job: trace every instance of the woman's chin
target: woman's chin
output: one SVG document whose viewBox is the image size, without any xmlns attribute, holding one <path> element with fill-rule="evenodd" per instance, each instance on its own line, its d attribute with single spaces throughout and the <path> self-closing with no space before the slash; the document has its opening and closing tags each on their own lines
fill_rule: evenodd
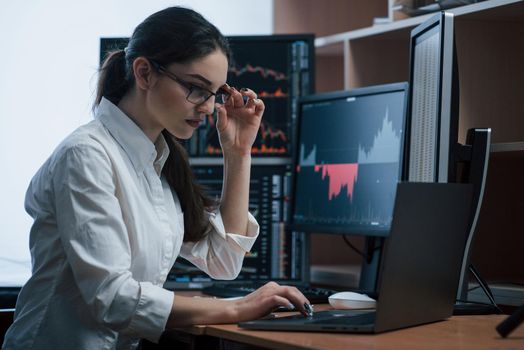
<svg viewBox="0 0 524 350">
<path fill-rule="evenodd" d="M 177 139 L 186 140 L 192 137 L 194 133 L 194 129 L 188 130 L 182 130 L 184 131 L 178 130 L 171 130 L 167 129 L 169 133 L 176 137 Z"/>
</svg>

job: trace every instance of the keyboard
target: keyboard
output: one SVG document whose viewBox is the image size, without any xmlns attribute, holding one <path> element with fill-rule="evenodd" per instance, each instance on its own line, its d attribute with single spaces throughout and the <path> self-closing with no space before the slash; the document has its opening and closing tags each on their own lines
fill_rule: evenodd
<svg viewBox="0 0 524 350">
<path fill-rule="evenodd" d="M 243 284 L 233 283 L 216 283 L 202 289 L 202 293 L 209 295 L 223 298 L 240 297 L 244 296 L 254 291 L 263 285 L 263 283 L 248 282 Z M 296 286 L 307 299 L 313 304 L 328 303 L 328 297 L 338 291 L 329 289 L 312 287 L 310 286 Z"/>
</svg>

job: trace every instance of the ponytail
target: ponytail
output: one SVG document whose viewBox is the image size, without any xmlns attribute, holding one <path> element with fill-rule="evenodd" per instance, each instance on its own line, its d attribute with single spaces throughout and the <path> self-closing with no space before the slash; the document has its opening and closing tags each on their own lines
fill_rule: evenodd
<svg viewBox="0 0 524 350">
<path fill-rule="evenodd" d="M 103 96 L 109 100 L 116 106 L 124 95 L 130 88 L 132 79 L 129 72 L 126 61 L 126 54 L 124 50 L 117 50 L 109 53 L 99 70 L 99 77 L 97 85 L 97 90 L 95 102 L 93 108 L 94 109 L 99 105 Z"/>
<path fill-rule="evenodd" d="M 184 242 L 190 241 L 195 242 L 201 239 L 208 231 L 209 221 L 203 219 L 203 215 L 206 210 L 209 211 L 216 209 L 218 203 L 213 199 L 205 194 L 202 186 L 197 183 L 190 167 L 187 152 L 183 147 L 167 130 L 163 130 L 162 132 L 170 151 L 168 158 L 163 168 L 162 172 L 172 189 L 177 193 L 184 215 Z"/>
</svg>

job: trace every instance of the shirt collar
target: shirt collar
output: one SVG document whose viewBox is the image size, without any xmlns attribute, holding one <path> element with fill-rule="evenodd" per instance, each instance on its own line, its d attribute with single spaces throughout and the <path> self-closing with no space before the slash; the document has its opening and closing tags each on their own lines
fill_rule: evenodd
<svg viewBox="0 0 524 350">
<path fill-rule="evenodd" d="M 156 152 L 158 155 L 156 160 L 154 161 L 155 169 L 156 170 L 158 175 L 160 176 L 162 170 L 167 159 L 169 155 L 169 147 L 165 139 L 163 134 L 160 134 L 160 135 L 156 142 L 155 141 Z"/>
<path fill-rule="evenodd" d="M 123 149 L 131 161 L 135 169 L 140 173 L 145 167 L 145 166 L 154 162 L 157 156 L 157 146 L 160 154 L 159 161 L 162 168 L 168 156 L 169 152 L 166 142 L 162 134 L 160 136 L 155 145 L 146 135 L 134 121 L 115 105 L 104 97 L 97 108 L 96 116 L 108 130 Z"/>
</svg>

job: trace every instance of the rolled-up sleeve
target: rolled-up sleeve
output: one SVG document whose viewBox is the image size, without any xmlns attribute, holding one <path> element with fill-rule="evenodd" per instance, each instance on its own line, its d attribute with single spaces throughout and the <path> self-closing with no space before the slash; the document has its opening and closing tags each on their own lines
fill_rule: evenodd
<svg viewBox="0 0 524 350">
<path fill-rule="evenodd" d="M 138 303 L 130 322 L 127 333 L 134 334 L 152 341 L 157 342 L 165 328 L 172 306 L 174 298 L 173 292 L 167 290 L 154 285 L 148 282 L 140 282 L 141 291 Z"/>
<path fill-rule="evenodd" d="M 220 211 L 216 212 L 208 213 L 208 217 L 212 228 L 205 238 L 197 242 L 186 242 L 182 246 L 180 255 L 208 274 L 211 278 L 228 280 L 236 278 L 240 272 L 245 254 L 250 251 L 258 236 L 260 227 L 255 218 L 248 212 L 248 225 L 246 235 L 234 233 L 227 233 L 224 227 Z"/>
<path fill-rule="evenodd" d="M 84 145 L 76 145 L 64 152 L 57 162 L 53 182 L 59 235 L 75 280 L 82 297 L 95 320 L 113 330 L 136 337 L 141 337 L 156 342 L 165 328 L 172 306 L 174 297 L 173 293 L 149 282 L 135 280 L 130 270 L 131 262 L 131 249 L 129 236 L 123 219 L 121 206 L 115 194 L 115 180 L 111 170 L 111 162 L 102 146 Z"/>
</svg>

